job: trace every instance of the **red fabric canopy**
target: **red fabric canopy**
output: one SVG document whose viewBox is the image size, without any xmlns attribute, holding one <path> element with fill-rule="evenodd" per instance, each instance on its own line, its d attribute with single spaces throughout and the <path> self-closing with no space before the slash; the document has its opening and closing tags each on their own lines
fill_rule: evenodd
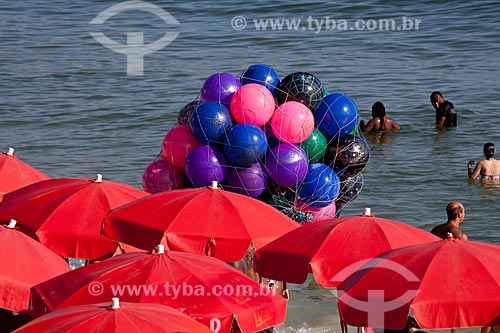
<svg viewBox="0 0 500 333">
<path fill-rule="evenodd" d="M 30 288 L 34 285 L 42 282 L 70 270 L 69 265 L 58 255 L 33 239 L 13 228 L 0 226 L 0 307 L 13 311 L 20 312 L 28 309 L 30 297 Z"/>
<path fill-rule="evenodd" d="M 13 149 L 8 152 L 0 154 L 0 202 L 2 201 L 3 195 L 7 193 L 28 185 L 38 182 L 38 181 L 50 179 L 50 177 L 38 170 L 18 159 L 13 153 Z"/>
<path fill-rule="evenodd" d="M 224 262 L 216 258 L 188 253 L 169 251 L 161 254 L 135 253 L 124 254 L 74 270 L 38 285 L 32 288 L 32 314 L 37 316 L 45 312 L 68 306 L 95 303 L 118 296 L 122 301 L 144 303 L 158 303 L 171 306 L 207 325 L 214 317 L 221 322 L 221 332 L 229 332 L 233 313 L 242 331 L 246 333 L 259 331 L 282 323 L 285 319 L 286 299 L 277 295 L 272 295 L 270 291 Z"/>
<path fill-rule="evenodd" d="M 157 304 L 120 303 L 118 308 L 112 308 L 109 302 L 97 304 L 66 307 L 52 312 L 34 320 L 15 331 L 17 333 L 38 333 L 42 332 L 73 333 L 127 333 L 148 332 L 163 333 L 186 332 L 213 333 L 210 329 L 179 311 L 163 305 Z"/>
<path fill-rule="evenodd" d="M 169 249 L 173 250 L 212 255 L 224 261 L 238 261 L 244 256 L 251 242 L 259 248 L 283 234 L 298 227 L 298 224 L 275 208 L 263 202 L 246 196 L 216 188 L 198 188 L 194 189 L 184 189 L 158 193 L 135 201 L 111 211 L 106 215 L 103 226 L 103 235 L 115 240 L 129 244 L 150 251 L 158 244 L 165 244 Z"/>
<path fill-rule="evenodd" d="M 306 279 L 309 272 L 313 273 L 317 282 L 324 287 L 335 287 L 352 272 L 367 260 L 383 252 L 396 248 L 440 240 L 436 236 L 426 231 L 403 223 L 375 217 L 371 215 L 361 215 L 336 218 L 306 224 L 282 236 L 259 250 L 255 254 L 257 271 L 263 276 L 279 280 L 295 283 L 303 283 Z"/>
<path fill-rule="evenodd" d="M 42 181 L 6 194 L 0 208 L 0 221 L 7 222 L 12 218 L 17 219 L 19 230 L 31 237 L 35 237 L 43 244 L 62 256 L 69 258 L 81 258 L 93 260 L 111 256 L 115 251 L 117 247 L 116 243 L 100 235 L 103 217 L 109 210 L 150 194 L 125 184 L 103 180 L 63 178 Z"/>
<path fill-rule="evenodd" d="M 387 252 L 375 258 L 338 286 L 340 311 L 346 324 L 357 326 L 373 326 L 373 321 L 382 319 L 384 328 L 399 329 L 405 326 L 410 306 L 418 323 L 424 328 L 437 329 L 485 326 L 499 323 L 500 305 L 500 246 L 486 243 L 459 240 L 451 238 L 430 243 L 406 247 Z"/>
</svg>

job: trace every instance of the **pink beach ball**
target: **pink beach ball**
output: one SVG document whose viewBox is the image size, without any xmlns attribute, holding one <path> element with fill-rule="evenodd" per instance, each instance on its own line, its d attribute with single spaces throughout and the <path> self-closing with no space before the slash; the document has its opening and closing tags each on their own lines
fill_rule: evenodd
<svg viewBox="0 0 500 333">
<path fill-rule="evenodd" d="M 320 208 L 311 207 L 300 200 L 297 203 L 297 208 L 304 213 L 310 214 L 313 218 L 313 222 L 318 221 L 324 220 L 337 217 L 336 216 L 336 205 L 334 200 L 330 205 Z"/>
<path fill-rule="evenodd" d="M 271 120 L 271 127 L 274 134 L 280 141 L 287 143 L 300 143 L 307 139 L 312 133 L 314 129 L 314 117 L 311 111 L 304 104 L 294 101 L 290 101 L 282 104 L 275 110 Z"/>
<path fill-rule="evenodd" d="M 187 155 L 195 148 L 202 145 L 195 137 L 188 126 L 178 126 L 172 128 L 165 136 L 162 143 L 161 159 L 171 163 L 177 168 L 184 169 L 184 166 Z"/>
<path fill-rule="evenodd" d="M 256 83 L 252 83 L 243 86 L 234 94 L 231 100 L 230 108 L 232 116 L 239 123 L 250 123 L 260 127 L 267 123 L 271 118 L 275 109 L 275 103 L 274 98 L 270 91 L 264 86 Z"/>
</svg>

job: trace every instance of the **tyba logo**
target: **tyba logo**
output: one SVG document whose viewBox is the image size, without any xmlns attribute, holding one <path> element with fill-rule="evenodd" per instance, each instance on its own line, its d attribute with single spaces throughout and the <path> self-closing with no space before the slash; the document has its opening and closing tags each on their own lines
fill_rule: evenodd
<svg viewBox="0 0 500 333">
<path fill-rule="evenodd" d="M 118 53 L 127 55 L 127 75 L 143 75 L 144 71 L 144 56 L 155 52 L 165 47 L 177 38 L 180 32 L 167 32 L 159 39 L 149 44 L 144 44 L 144 32 L 127 32 L 127 40 L 126 44 L 119 43 L 111 39 L 101 32 L 90 32 L 90 35 L 98 42 L 107 48 Z M 106 22 L 110 18 L 120 13 L 132 10 L 149 12 L 155 15 L 161 19 L 168 25 L 179 25 L 179 22 L 169 13 L 158 6 L 150 3 L 138 0 L 132 0 L 115 5 L 103 11 L 91 21 L 89 23 L 93 25 L 100 25 Z"/>
<path fill-rule="evenodd" d="M 384 328 L 384 319 L 385 313 L 399 308 L 411 301 L 417 294 L 419 290 L 409 289 L 397 298 L 387 301 L 384 297 L 384 290 L 367 290 L 367 301 L 356 299 L 349 295 L 348 291 L 338 290 L 338 298 L 341 302 L 354 309 L 367 313 L 369 327 L 380 328 Z M 410 282 L 419 283 L 420 279 L 415 274 L 405 267 L 396 262 L 387 259 L 377 258 L 367 259 L 355 263 L 345 268 L 334 276 L 331 280 L 333 282 L 341 282 L 345 280 L 354 272 L 358 269 L 367 269 L 380 268 L 392 271 L 400 275 Z"/>
</svg>

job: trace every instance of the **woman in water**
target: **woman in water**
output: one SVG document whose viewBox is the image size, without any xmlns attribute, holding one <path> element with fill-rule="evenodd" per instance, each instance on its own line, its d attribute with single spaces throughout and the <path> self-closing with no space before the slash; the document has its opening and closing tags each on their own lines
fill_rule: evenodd
<svg viewBox="0 0 500 333">
<path fill-rule="evenodd" d="M 468 163 L 468 177 L 475 179 L 479 176 L 481 176 L 481 180 L 500 180 L 500 160 L 496 160 L 494 157 L 495 151 L 495 147 L 493 143 L 489 142 L 483 146 L 483 152 L 486 159 L 479 161 L 472 172 L 472 167 L 475 161 L 471 160 Z"/>
<path fill-rule="evenodd" d="M 400 128 L 399 124 L 394 120 L 386 116 L 385 108 L 382 102 L 376 101 L 372 106 L 372 117 L 365 126 L 363 121 L 360 122 L 360 128 L 365 132 L 371 132 L 369 131 L 377 132 L 390 131 L 393 129 L 399 130 Z"/>
</svg>

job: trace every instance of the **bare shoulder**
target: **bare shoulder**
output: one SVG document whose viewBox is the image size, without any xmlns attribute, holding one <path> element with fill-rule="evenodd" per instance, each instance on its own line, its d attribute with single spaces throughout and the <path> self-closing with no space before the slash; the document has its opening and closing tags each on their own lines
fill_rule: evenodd
<svg viewBox="0 0 500 333">
<path fill-rule="evenodd" d="M 375 119 L 370 119 L 366 125 L 363 129 L 364 132 L 368 132 L 374 129 L 376 121 Z"/>
<path fill-rule="evenodd" d="M 487 162 L 487 160 L 480 160 L 477 165 L 477 166 L 479 169 L 480 170 L 486 171 L 487 167 L 488 167 Z"/>
<path fill-rule="evenodd" d="M 400 129 L 400 125 L 392 118 L 388 118 L 390 121 L 392 128 L 400 130 L 398 129 Z"/>
<path fill-rule="evenodd" d="M 453 226 L 454 227 L 449 228 L 449 231 L 447 231 L 452 233 L 454 238 L 462 240 L 468 240 L 468 238 L 466 234 L 461 230 L 457 227 Z"/>
<path fill-rule="evenodd" d="M 467 235 L 461 230 L 457 227 L 449 224 L 447 223 L 446 223 L 438 225 L 431 230 L 431 233 L 445 240 L 448 236 L 448 232 L 452 234 L 454 238 L 458 239 L 467 240 Z"/>
<path fill-rule="evenodd" d="M 458 229 L 454 232 L 453 233 L 455 238 L 458 239 L 464 240 L 468 240 L 468 237 L 464 232 L 457 228 Z"/>
<path fill-rule="evenodd" d="M 441 237 L 442 234 L 448 231 L 447 228 L 446 224 L 442 224 L 435 226 L 431 231 L 431 233 L 439 237 Z"/>
<path fill-rule="evenodd" d="M 438 231 L 439 229 L 443 227 L 443 224 L 439 224 L 441 225 L 438 225 L 432 228 L 431 232 L 433 233 Z"/>
</svg>

